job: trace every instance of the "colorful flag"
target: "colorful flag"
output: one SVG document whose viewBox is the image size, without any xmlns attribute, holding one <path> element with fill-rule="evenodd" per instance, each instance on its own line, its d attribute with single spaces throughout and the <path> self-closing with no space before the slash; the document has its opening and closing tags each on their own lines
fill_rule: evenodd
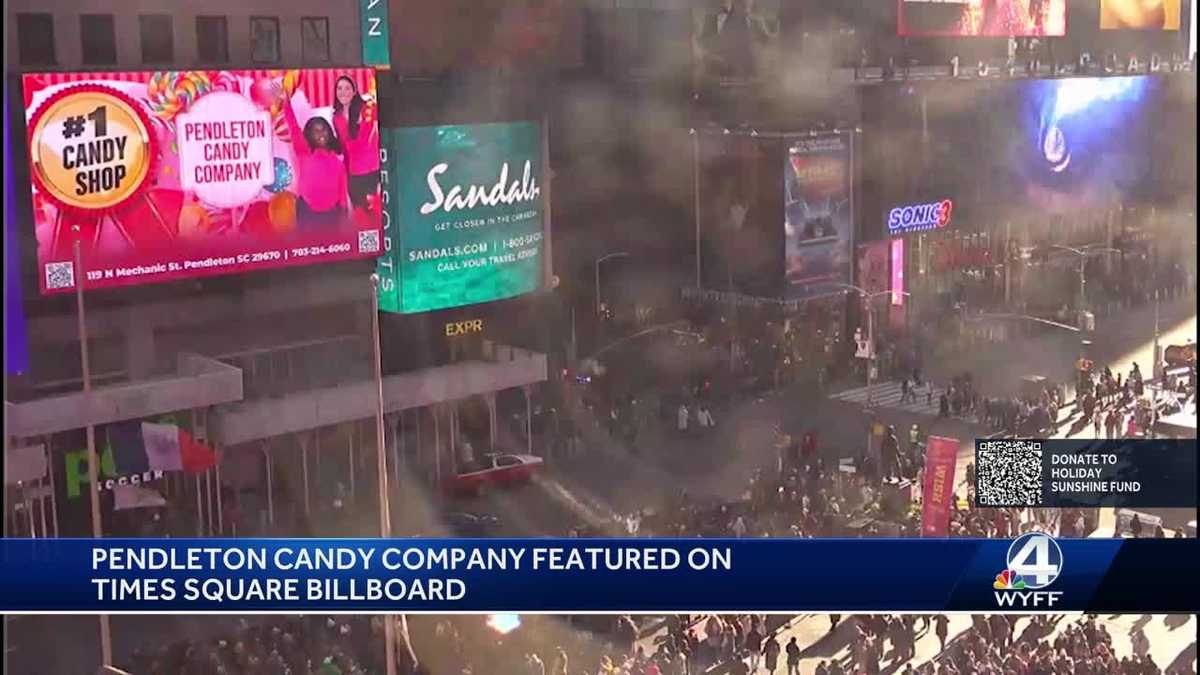
<svg viewBox="0 0 1200 675">
<path fill-rule="evenodd" d="M 948 536 L 951 501 L 953 499 L 955 470 L 959 441 L 955 439 L 934 436 L 930 436 L 927 441 L 923 491 L 922 516 L 922 536 L 939 537 Z"/>
<path fill-rule="evenodd" d="M 212 449 L 196 441 L 186 430 L 172 424 L 141 423 L 131 422 L 111 425 L 108 430 L 110 444 L 112 448 L 115 467 L 117 475 L 126 475 L 152 471 L 185 471 L 197 473 L 213 467 L 217 460 Z"/>
</svg>

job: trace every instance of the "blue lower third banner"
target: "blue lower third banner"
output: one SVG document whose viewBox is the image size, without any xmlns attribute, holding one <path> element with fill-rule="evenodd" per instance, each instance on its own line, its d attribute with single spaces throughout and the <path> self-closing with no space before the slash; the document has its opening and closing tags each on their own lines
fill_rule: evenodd
<svg viewBox="0 0 1200 675">
<path fill-rule="evenodd" d="M 1197 539 L 1055 539 L 1035 532 L 1012 540 L 942 539 L 541 539 L 525 540 L 391 539 L 240 539 L 236 540 L 118 539 L 3 540 L 0 550 L 0 612 L 275 612 L 279 613 L 360 612 L 628 612 L 661 613 L 692 611 L 992 611 L 1184 612 L 1196 610 Z"/>
</svg>

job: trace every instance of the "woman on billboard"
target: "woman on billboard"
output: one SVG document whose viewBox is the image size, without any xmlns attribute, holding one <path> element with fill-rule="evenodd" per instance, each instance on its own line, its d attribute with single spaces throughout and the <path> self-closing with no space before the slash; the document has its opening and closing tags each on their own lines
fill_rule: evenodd
<svg viewBox="0 0 1200 675">
<path fill-rule="evenodd" d="M 338 228 L 347 218 L 349 209 L 348 194 L 347 167 L 341 143 L 329 122 L 319 115 L 313 115 L 301 129 L 290 99 L 280 89 L 275 94 L 286 99 L 282 110 L 289 130 L 296 162 L 296 223 L 301 232 Z"/>
<path fill-rule="evenodd" d="M 337 137 L 344 150 L 347 171 L 349 175 L 348 184 L 350 201 L 354 208 L 367 209 L 369 197 L 377 192 L 380 178 L 380 156 L 378 148 L 378 128 L 374 111 L 374 103 L 367 100 L 360 94 L 354 81 L 349 76 L 340 76 L 336 83 L 333 110 L 333 123 L 337 133 Z"/>
</svg>

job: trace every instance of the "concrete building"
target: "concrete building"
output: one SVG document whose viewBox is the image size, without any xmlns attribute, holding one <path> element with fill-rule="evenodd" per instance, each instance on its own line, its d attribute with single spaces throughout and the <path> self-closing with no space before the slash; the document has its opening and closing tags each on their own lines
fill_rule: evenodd
<svg viewBox="0 0 1200 675">
<path fill-rule="evenodd" d="M 172 0 L 117 4 L 92 0 L 77 2 L 18 0 L 6 5 L 6 54 L 9 67 L 25 71 L 56 70 L 129 70 L 215 66 L 244 67 L 356 65 L 361 61 L 358 3 L 349 2 L 333 3 L 311 0 L 249 3 L 228 0 L 185 5 Z"/>
<path fill-rule="evenodd" d="M 170 475 L 156 487 L 170 500 L 194 513 L 196 534 L 287 531 L 288 524 L 272 528 L 279 505 L 270 483 L 287 483 L 291 502 L 309 512 L 327 475 L 348 486 L 370 485 L 376 446 L 369 279 L 373 260 L 91 292 L 86 299 L 93 395 L 82 394 L 77 318 L 73 297 L 39 297 L 32 279 L 37 267 L 29 204 L 21 204 L 19 224 L 31 357 L 30 372 L 5 380 L 6 449 L 45 445 L 49 469 L 43 477 L 9 489 L 5 521 L 8 531 L 44 537 L 87 533 L 88 500 L 67 485 L 69 460 L 84 446 L 82 428 L 96 425 L 99 450 L 105 449 L 105 424 L 170 418 L 191 427 L 198 438 L 221 450 L 219 467 L 193 480 Z M 361 64 L 359 4 L 306 1 L 189 4 L 165 0 L 123 5 L 20 1 L 6 6 L 10 87 L 22 72 L 67 71 L 297 68 Z M 473 309 L 383 319 L 384 406 L 388 416 L 392 468 L 404 465 L 434 481 L 455 470 L 467 434 L 478 452 L 498 446 L 497 392 L 512 391 L 515 404 L 528 413 L 532 386 L 547 379 L 547 357 L 523 340 L 509 340 L 493 317 L 545 299 L 544 292 Z M 252 527 L 231 522 L 221 500 L 256 493 Z M 24 143 L 16 140 L 12 159 L 18 197 L 30 194 Z M 483 436 L 460 425 L 460 409 L 484 410 Z M 466 319 L 479 322 L 471 335 L 452 335 L 444 325 Z M 527 452 L 533 441 L 509 437 L 505 450 Z M 109 519 L 112 501 L 105 496 L 102 507 Z M 19 139 L 24 125 L 14 123 L 13 134 Z M 381 89 L 396 83 L 381 75 Z"/>
</svg>

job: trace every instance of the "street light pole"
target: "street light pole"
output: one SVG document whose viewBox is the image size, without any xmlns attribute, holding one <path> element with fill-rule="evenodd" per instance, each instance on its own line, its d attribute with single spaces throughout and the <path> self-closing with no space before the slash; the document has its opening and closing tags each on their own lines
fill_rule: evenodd
<svg viewBox="0 0 1200 675">
<path fill-rule="evenodd" d="M 594 266 L 595 292 L 595 311 L 598 317 L 601 311 L 600 277 L 600 264 L 606 260 L 619 257 L 625 257 L 629 255 L 627 252 L 612 252 L 596 259 Z"/>
<path fill-rule="evenodd" d="M 377 466 L 380 516 L 380 536 L 384 539 L 391 539 L 391 527 L 388 482 L 386 460 L 386 435 L 384 417 L 384 408 L 379 317 L 379 288 L 380 278 L 378 274 L 371 274 L 372 304 L 373 363 L 376 393 Z M 385 646 L 386 651 L 385 662 L 387 675 L 397 675 L 396 657 L 396 643 L 395 624 L 391 615 L 385 615 L 384 620 Z"/>
<path fill-rule="evenodd" d="M 95 435 L 95 426 L 91 423 L 92 403 L 91 393 L 92 387 L 84 302 L 83 285 L 86 275 L 83 269 L 83 265 L 79 226 L 75 224 L 74 259 L 75 281 L 83 392 L 87 411 L 88 423 L 85 430 L 86 436 L 89 491 L 93 537 L 98 539 L 103 537 L 102 519 L 99 492 L 99 466 L 100 462 L 96 448 Z M 108 614 L 98 614 L 100 635 L 102 666 L 111 667 L 113 663 L 110 621 Z"/>
</svg>

